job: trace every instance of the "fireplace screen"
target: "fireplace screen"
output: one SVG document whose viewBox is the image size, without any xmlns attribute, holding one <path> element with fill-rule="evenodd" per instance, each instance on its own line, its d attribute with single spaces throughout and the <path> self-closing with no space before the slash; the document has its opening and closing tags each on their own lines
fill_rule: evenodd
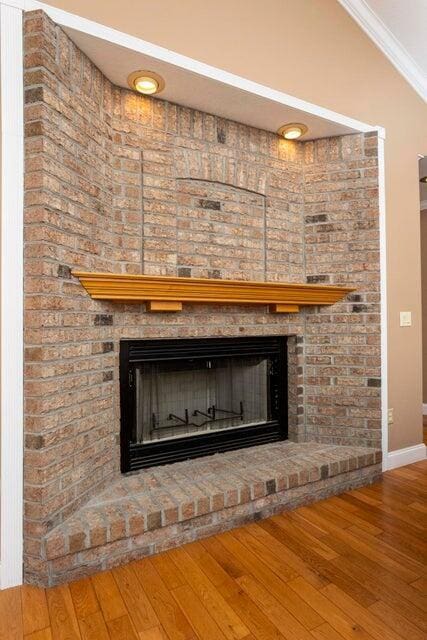
<svg viewBox="0 0 427 640">
<path fill-rule="evenodd" d="M 126 471 L 188 458 L 280 439 L 286 436 L 286 392 L 287 388 L 285 346 L 281 338 L 264 338 L 238 339 L 139 341 L 121 341 L 122 470 Z"/>
</svg>

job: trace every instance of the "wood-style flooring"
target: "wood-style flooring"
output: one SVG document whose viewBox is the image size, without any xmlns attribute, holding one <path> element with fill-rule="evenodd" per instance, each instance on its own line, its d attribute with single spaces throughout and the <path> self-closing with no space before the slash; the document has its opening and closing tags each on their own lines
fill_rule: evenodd
<svg viewBox="0 0 427 640">
<path fill-rule="evenodd" d="M 357 490 L 146 559 L 73 583 L 45 590 L 27 586 L 0 592 L 0 639 L 53 640 L 279 640 L 427 640 L 427 578 L 425 568 L 427 553 L 426 525 L 427 517 L 427 461 L 385 473 L 382 481 L 372 486 Z"/>
</svg>

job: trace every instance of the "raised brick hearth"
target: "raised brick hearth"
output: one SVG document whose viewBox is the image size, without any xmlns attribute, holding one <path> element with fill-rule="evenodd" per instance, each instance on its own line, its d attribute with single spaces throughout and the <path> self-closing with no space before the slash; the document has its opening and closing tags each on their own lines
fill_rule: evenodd
<svg viewBox="0 0 427 640">
<path fill-rule="evenodd" d="M 250 518 L 370 481 L 379 471 L 376 450 L 381 448 L 380 290 L 377 137 L 375 132 L 302 142 L 283 140 L 278 135 L 114 86 L 48 17 L 38 10 L 25 15 L 25 473 L 25 579 L 41 583 L 56 582 L 232 526 Z M 119 344 L 122 339 L 202 338 L 220 336 L 288 336 L 288 379 L 282 381 L 288 393 L 288 443 L 188 462 L 122 479 L 120 472 Z M 72 270 L 83 271 L 355 286 L 356 292 L 333 306 L 303 309 L 295 314 L 269 314 L 267 306 L 186 304 L 181 313 L 149 314 L 144 304 L 128 305 L 90 299 Z M 170 474 L 186 470 L 184 485 L 169 483 Z M 159 486 L 146 488 L 149 478 L 157 479 Z M 195 508 L 194 491 L 201 497 Z"/>
<path fill-rule="evenodd" d="M 46 537 L 43 550 L 47 560 L 49 584 L 75 579 L 131 560 L 163 551 L 169 548 L 211 535 L 242 524 L 364 484 L 375 481 L 381 472 L 381 452 L 373 449 L 305 443 L 281 442 L 155 468 L 119 479 Z"/>
</svg>

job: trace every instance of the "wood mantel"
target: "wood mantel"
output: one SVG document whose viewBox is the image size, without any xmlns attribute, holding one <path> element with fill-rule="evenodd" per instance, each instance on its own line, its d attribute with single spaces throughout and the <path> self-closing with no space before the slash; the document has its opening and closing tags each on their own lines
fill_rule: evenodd
<svg viewBox="0 0 427 640">
<path fill-rule="evenodd" d="M 350 287 L 308 284 L 208 279 L 183 277 L 97 273 L 73 271 L 73 276 L 77 277 L 93 299 L 120 302 L 146 302 L 148 311 L 169 312 L 182 311 L 182 303 L 239 304 L 268 305 L 271 312 L 280 313 L 298 312 L 301 306 L 329 305 L 339 301 L 355 289 Z"/>
</svg>

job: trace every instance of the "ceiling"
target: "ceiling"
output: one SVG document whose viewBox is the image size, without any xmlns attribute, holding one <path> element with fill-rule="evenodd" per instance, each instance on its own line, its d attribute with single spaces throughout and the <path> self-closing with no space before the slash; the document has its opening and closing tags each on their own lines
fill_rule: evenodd
<svg viewBox="0 0 427 640">
<path fill-rule="evenodd" d="M 427 0 L 338 0 L 359 25 L 425 101 L 427 101 Z"/>
<path fill-rule="evenodd" d="M 181 58 L 146 42 L 147 52 L 130 48 L 100 37 L 63 25 L 64 30 L 74 42 L 94 63 L 113 84 L 128 88 L 127 77 L 131 72 L 141 69 L 154 71 L 164 78 L 166 85 L 159 98 L 205 112 L 213 114 L 258 128 L 274 132 L 284 124 L 292 122 L 301 122 L 307 125 L 308 133 L 304 136 L 304 140 L 348 134 L 374 128 L 322 109 L 309 109 L 313 106 L 260 85 L 253 86 L 259 91 L 244 90 L 235 84 L 220 81 L 193 60 L 196 71 L 190 70 L 183 65 L 169 61 Z M 307 105 L 308 109 L 298 108 L 287 104 L 286 97 L 293 104 Z M 235 76 L 242 86 L 255 84 Z M 312 111 L 327 113 L 330 117 L 320 117 Z M 225 79 L 231 74 L 221 72 Z M 335 115 L 338 121 L 331 118 Z"/>
<path fill-rule="evenodd" d="M 427 76 L 427 0 L 364 0 L 368 5 L 397 39 L 413 60 Z"/>
</svg>

